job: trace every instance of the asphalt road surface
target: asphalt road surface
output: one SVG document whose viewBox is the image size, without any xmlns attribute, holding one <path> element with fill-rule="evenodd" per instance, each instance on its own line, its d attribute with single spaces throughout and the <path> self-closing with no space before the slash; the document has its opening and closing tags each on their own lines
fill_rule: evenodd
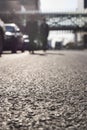
<svg viewBox="0 0 87 130">
<path fill-rule="evenodd" d="M 41 51 L 36 51 L 34 55 L 29 54 L 27 51 L 23 53 L 19 52 L 16 54 L 4 53 L 0 59 L 0 130 L 87 130 L 87 50 L 83 50 L 85 51 L 49 51 L 45 54 Z"/>
</svg>

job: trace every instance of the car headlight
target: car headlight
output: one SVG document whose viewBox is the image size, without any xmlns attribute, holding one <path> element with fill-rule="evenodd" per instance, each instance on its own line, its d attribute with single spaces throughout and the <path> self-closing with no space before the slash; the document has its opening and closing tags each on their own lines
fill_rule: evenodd
<svg viewBox="0 0 87 130">
<path fill-rule="evenodd" d="M 7 39 L 12 38 L 16 37 L 15 36 L 14 34 L 15 33 L 7 32 L 6 31 L 5 36 Z"/>
</svg>

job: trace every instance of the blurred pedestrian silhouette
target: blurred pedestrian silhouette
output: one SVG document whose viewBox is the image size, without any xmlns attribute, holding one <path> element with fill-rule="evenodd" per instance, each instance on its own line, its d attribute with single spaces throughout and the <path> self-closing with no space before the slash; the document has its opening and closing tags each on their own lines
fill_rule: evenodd
<svg viewBox="0 0 87 130">
<path fill-rule="evenodd" d="M 46 19 L 45 18 L 41 19 L 43 20 L 40 26 L 40 36 L 42 44 L 43 50 L 44 51 L 48 50 L 47 49 L 47 43 L 48 45 L 47 40 L 49 33 L 49 27 L 47 23 L 46 24 Z"/>
<path fill-rule="evenodd" d="M 29 52 L 33 54 L 34 54 L 35 45 L 34 40 L 36 39 L 38 30 L 38 26 L 35 15 L 33 13 L 30 17 L 30 20 L 27 22 L 26 27 L 26 31 L 29 36 L 30 43 L 29 44 Z"/>
<path fill-rule="evenodd" d="M 3 27 L 0 26 L 0 58 L 3 50 L 4 37 L 4 32 L 5 34 Z"/>
</svg>

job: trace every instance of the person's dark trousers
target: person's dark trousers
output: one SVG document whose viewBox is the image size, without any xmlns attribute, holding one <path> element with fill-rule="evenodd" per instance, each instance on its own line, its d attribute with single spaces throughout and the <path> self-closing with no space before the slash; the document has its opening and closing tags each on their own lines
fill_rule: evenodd
<svg viewBox="0 0 87 130">
<path fill-rule="evenodd" d="M 0 56 L 1 58 L 3 47 L 3 45 L 1 44 L 3 44 L 1 40 L 0 42 Z"/>
<path fill-rule="evenodd" d="M 34 38 L 30 39 L 29 50 L 30 53 L 31 51 L 33 55 L 34 51 L 34 39 L 32 39 Z"/>
<path fill-rule="evenodd" d="M 43 51 L 46 51 L 47 49 L 47 39 L 45 37 L 42 42 L 43 44 Z"/>
</svg>

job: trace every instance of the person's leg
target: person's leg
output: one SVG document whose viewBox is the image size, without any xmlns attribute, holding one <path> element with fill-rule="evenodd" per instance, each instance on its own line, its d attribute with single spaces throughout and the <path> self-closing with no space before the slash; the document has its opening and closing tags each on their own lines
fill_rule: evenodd
<svg viewBox="0 0 87 130">
<path fill-rule="evenodd" d="M 34 41 L 33 37 L 31 38 L 30 39 L 30 43 L 29 52 L 33 54 L 34 54 Z"/>
<path fill-rule="evenodd" d="M 32 54 L 34 54 L 34 39 L 32 39 Z"/>
<path fill-rule="evenodd" d="M 32 53 L 32 48 L 33 40 L 31 36 L 30 39 L 29 48 L 29 52 Z"/>
<path fill-rule="evenodd" d="M 43 40 L 43 51 L 45 52 L 47 49 L 47 39 L 45 37 Z"/>
<path fill-rule="evenodd" d="M 3 44 L 2 46 L 3 43 L 1 38 L 0 41 L 0 58 L 2 54 L 2 50 L 3 46 L 2 48 Z"/>
<path fill-rule="evenodd" d="M 31 52 L 31 38 L 29 43 L 28 50 L 30 54 Z"/>
</svg>

